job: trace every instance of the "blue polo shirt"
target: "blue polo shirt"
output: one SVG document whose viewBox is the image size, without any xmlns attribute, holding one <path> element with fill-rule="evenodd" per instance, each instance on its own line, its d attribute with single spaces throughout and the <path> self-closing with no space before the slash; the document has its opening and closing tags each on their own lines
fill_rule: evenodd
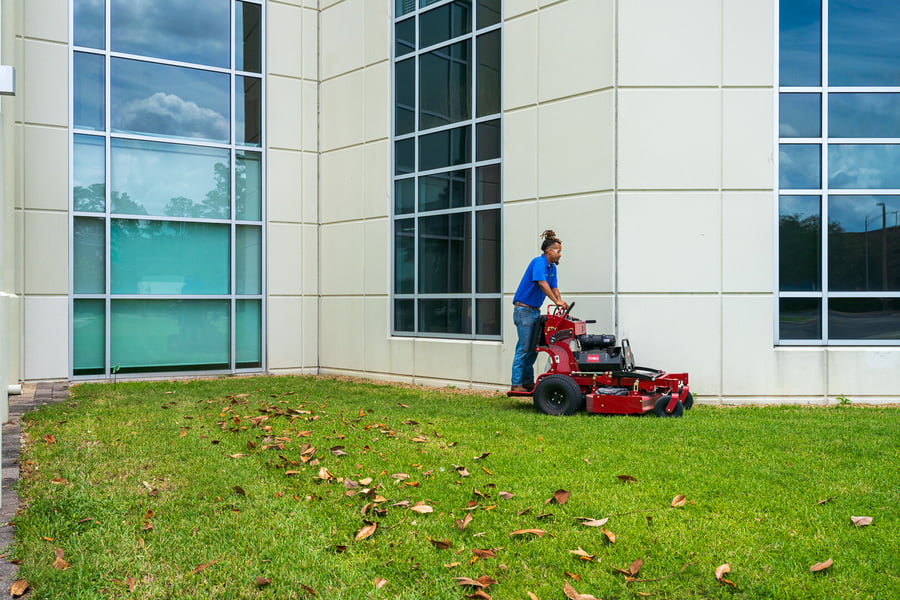
<svg viewBox="0 0 900 600">
<path fill-rule="evenodd" d="M 546 257 L 542 254 L 531 261 L 525 271 L 515 294 L 513 301 L 523 303 L 539 309 L 543 303 L 545 296 L 538 284 L 539 281 L 546 281 L 551 289 L 558 287 L 556 265 L 549 262 Z"/>
</svg>

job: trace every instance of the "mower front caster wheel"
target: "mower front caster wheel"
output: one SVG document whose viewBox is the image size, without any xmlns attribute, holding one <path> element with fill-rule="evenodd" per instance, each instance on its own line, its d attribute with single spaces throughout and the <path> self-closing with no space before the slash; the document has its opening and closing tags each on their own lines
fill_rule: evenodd
<svg viewBox="0 0 900 600">
<path fill-rule="evenodd" d="M 656 416 L 661 417 L 682 417 L 684 410 L 684 406 L 681 401 L 677 401 L 671 414 L 665 411 L 671 399 L 671 394 L 665 394 L 656 401 L 653 409 Z"/>
<path fill-rule="evenodd" d="M 546 415 L 572 415 L 583 407 L 585 402 L 583 392 L 576 381 L 565 375 L 555 374 L 542 378 L 533 391 L 533 399 L 535 407 Z"/>
</svg>

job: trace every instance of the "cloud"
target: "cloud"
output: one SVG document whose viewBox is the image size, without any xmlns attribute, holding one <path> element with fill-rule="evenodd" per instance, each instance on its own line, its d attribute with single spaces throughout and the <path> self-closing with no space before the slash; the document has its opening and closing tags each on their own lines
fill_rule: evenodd
<svg viewBox="0 0 900 600">
<path fill-rule="evenodd" d="M 177 95 L 158 92 L 146 98 L 130 101 L 118 110 L 115 119 L 115 128 L 129 131 L 180 137 L 186 137 L 220 141 L 229 141 L 229 121 L 227 117 L 211 109 L 202 107 L 194 102 L 184 100 Z"/>
</svg>

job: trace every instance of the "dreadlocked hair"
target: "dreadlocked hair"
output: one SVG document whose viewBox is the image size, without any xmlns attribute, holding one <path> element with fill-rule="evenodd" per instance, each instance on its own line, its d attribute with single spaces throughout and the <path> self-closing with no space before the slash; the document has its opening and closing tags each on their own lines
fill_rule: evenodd
<svg viewBox="0 0 900 600">
<path fill-rule="evenodd" d="M 561 240 L 557 238 L 555 233 L 552 229 L 548 229 L 543 232 L 540 236 L 544 240 L 541 246 L 542 253 L 544 251 L 549 247 L 554 244 L 561 244 Z"/>
</svg>

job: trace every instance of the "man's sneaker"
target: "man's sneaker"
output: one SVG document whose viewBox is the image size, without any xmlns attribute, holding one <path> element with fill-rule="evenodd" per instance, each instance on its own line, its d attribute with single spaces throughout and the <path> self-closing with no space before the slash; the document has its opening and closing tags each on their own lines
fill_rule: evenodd
<svg viewBox="0 0 900 600">
<path fill-rule="evenodd" d="M 527 392 L 531 391 L 530 389 L 522 385 L 515 385 L 511 387 L 511 391 L 514 392 Z"/>
</svg>

